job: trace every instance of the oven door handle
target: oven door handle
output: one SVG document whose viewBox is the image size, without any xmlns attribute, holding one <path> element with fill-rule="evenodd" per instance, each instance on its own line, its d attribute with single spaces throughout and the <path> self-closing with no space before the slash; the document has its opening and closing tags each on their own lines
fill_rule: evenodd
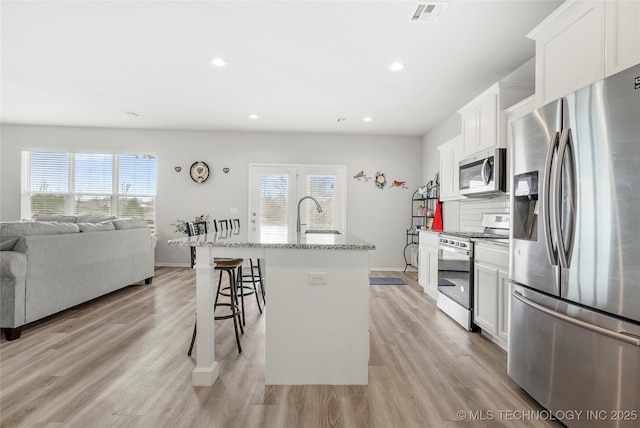
<svg viewBox="0 0 640 428">
<path fill-rule="evenodd" d="M 448 247 L 444 246 L 439 246 L 438 249 L 441 250 L 453 253 L 468 256 L 470 256 L 472 251 L 459 248 Z"/>
</svg>

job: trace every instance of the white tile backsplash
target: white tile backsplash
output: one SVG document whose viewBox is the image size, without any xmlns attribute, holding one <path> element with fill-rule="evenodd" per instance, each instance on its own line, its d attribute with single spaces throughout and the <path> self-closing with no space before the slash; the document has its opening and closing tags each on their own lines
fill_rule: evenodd
<svg viewBox="0 0 640 428">
<path fill-rule="evenodd" d="M 504 195 L 497 198 L 489 198 L 467 199 L 460 202 L 460 231 L 475 232 L 483 232 L 482 221 L 483 213 L 509 213 L 509 195 Z"/>
</svg>

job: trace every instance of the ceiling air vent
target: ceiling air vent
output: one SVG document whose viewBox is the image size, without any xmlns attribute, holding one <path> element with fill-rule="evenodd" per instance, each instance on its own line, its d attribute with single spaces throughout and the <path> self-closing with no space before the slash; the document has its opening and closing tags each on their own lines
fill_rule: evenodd
<svg viewBox="0 0 640 428">
<path fill-rule="evenodd" d="M 411 19 L 412 22 L 436 22 L 439 18 L 444 10 L 448 6 L 448 2 L 422 2 L 417 5 L 415 10 Z"/>
</svg>

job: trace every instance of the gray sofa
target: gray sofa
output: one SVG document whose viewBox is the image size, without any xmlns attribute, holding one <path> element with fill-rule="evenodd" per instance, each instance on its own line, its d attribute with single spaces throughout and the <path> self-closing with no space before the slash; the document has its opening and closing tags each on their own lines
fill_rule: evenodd
<svg viewBox="0 0 640 428">
<path fill-rule="evenodd" d="M 19 338 L 24 325 L 138 282 L 150 283 L 154 274 L 154 257 L 156 241 L 143 219 L 121 219 L 90 216 L 52 216 L 37 218 L 37 221 L 0 222 L 0 327 L 4 329 L 6 340 L 13 340 Z M 63 221 L 45 221 L 54 219 Z"/>
</svg>

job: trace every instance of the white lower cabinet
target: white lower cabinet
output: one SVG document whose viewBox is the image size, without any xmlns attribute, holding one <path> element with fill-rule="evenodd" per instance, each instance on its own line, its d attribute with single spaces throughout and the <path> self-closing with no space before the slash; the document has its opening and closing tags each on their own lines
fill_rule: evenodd
<svg viewBox="0 0 640 428">
<path fill-rule="evenodd" d="M 475 251 L 474 272 L 474 323 L 481 328 L 482 333 L 501 347 L 506 350 L 508 342 L 509 306 L 508 257 L 508 247 L 503 245 L 481 242 L 476 242 L 474 247 Z"/>
<path fill-rule="evenodd" d="M 421 230 L 419 240 L 419 254 L 418 277 L 418 282 L 423 288 L 425 292 L 435 299 L 437 295 L 438 267 L 438 245 L 439 239 L 438 232 L 434 232 L 425 230 Z"/>
</svg>

